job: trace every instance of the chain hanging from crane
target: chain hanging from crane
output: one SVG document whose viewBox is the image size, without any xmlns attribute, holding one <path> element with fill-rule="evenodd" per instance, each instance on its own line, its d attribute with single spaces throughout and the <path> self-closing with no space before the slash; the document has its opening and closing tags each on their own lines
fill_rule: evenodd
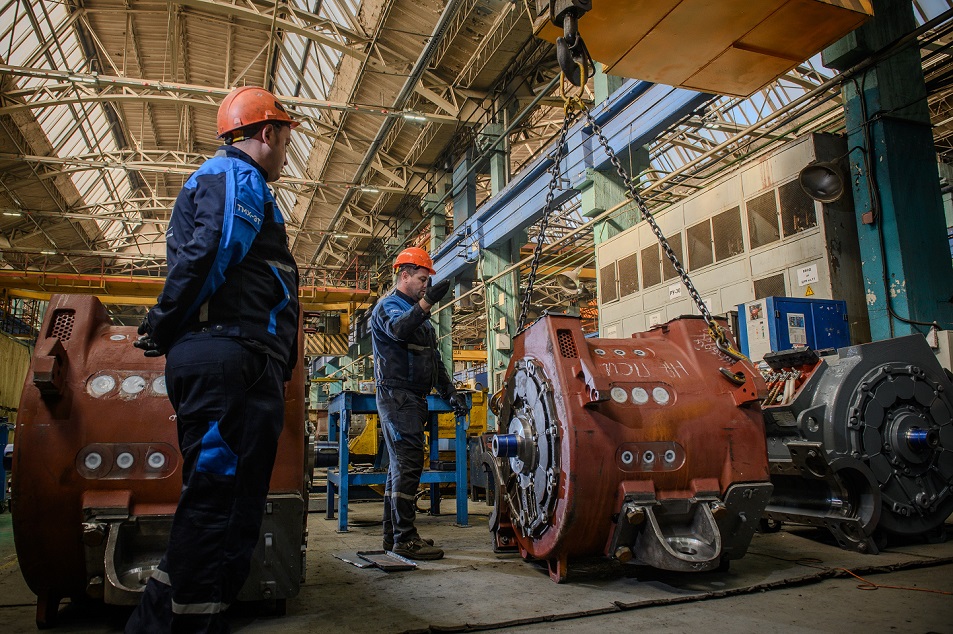
<svg viewBox="0 0 953 634">
<path fill-rule="evenodd" d="M 642 216 L 649 224 L 663 250 L 707 325 L 711 337 L 720 351 L 735 360 L 745 360 L 745 355 L 734 348 L 724 329 L 716 323 L 709 309 L 695 287 L 686 270 L 677 257 L 636 187 L 635 182 L 626 172 L 602 130 L 579 95 L 567 95 L 565 91 L 565 75 L 560 83 L 564 104 L 564 120 L 557 147 L 554 152 L 554 162 L 550 169 L 551 179 L 529 274 L 527 278 L 527 289 L 522 301 L 517 333 L 523 331 L 530 302 L 550 216 L 554 210 L 555 191 L 560 179 L 561 161 L 565 154 L 565 144 L 569 128 L 577 116 L 577 111 L 583 114 L 587 126 L 597 138 L 627 189 L 630 197 L 635 201 Z M 741 384 L 745 382 L 745 377 L 722 367 L 721 373 L 734 383 Z"/>
<path fill-rule="evenodd" d="M 555 207 L 555 192 L 560 180 L 561 162 L 565 155 L 566 138 L 569 130 L 577 115 L 575 104 L 565 100 L 564 119 L 558 142 L 552 156 L 553 162 L 549 170 L 551 177 L 546 197 L 546 202 L 540 224 L 529 274 L 527 278 L 527 287 L 521 303 L 521 308 L 517 328 L 517 333 L 522 332 L 526 325 L 526 318 L 530 305 L 537 272 L 543 248 L 544 240 L 550 217 Z"/>
</svg>

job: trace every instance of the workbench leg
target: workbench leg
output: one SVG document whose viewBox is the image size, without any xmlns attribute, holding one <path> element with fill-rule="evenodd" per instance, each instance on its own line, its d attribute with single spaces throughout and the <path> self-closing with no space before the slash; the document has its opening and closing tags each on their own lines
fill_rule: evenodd
<svg viewBox="0 0 953 634">
<path fill-rule="evenodd" d="M 429 459 L 430 463 L 425 466 L 425 472 L 433 470 L 435 462 L 439 461 L 439 423 L 438 414 L 431 412 L 429 420 L 429 443 L 430 454 Z M 436 516 L 440 515 L 440 496 L 439 483 L 432 483 L 430 486 L 430 508 L 428 514 L 432 516 Z"/>
<path fill-rule="evenodd" d="M 339 467 L 340 481 L 338 499 L 339 497 L 339 511 L 338 532 L 348 532 L 348 511 L 350 476 L 349 469 L 349 447 L 348 443 L 350 420 L 350 412 L 346 410 L 341 413 L 341 417 L 339 445 Z"/>
<path fill-rule="evenodd" d="M 335 518 L 335 486 L 331 481 L 331 475 L 334 469 L 329 467 L 327 482 L 327 498 L 326 519 L 330 520 Z M 328 418 L 328 437 L 330 441 L 339 441 L 338 429 L 340 422 L 340 414 L 331 412 Z M 339 470 L 340 468 L 340 460 L 339 462 Z"/>
<path fill-rule="evenodd" d="M 455 428 L 455 466 L 456 476 L 455 481 L 457 522 L 458 526 L 468 526 L 467 479 L 467 450 L 465 416 L 457 416 Z"/>
<path fill-rule="evenodd" d="M 330 479 L 329 477 L 327 484 L 327 498 L 326 519 L 334 519 L 335 515 L 335 485 L 331 483 Z"/>
</svg>

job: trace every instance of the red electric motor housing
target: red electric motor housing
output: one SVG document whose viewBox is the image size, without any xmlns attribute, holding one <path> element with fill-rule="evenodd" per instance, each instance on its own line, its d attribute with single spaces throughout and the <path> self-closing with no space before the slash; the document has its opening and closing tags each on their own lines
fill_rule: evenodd
<svg viewBox="0 0 953 634">
<path fill-rule="evenodd" d="M 701 571 L 721 567 L 744 554 L 771 494 L 764 426 L 758 397 L 764 393 L 764 381 L 748 360 L 736 361 L 717 348 L 702 318 L 683 317 L 627 339 L 585 338 L 576 317 L 545 316 L 514 339 L 514 354 L 497 401 L 499 433 L 493 440 L 497 500 L 491 524 L 497 550 L 516 547 L 524 557 L 545 560 L 554 581 L 565 580 L 569 558 L 604 555 L 668 570 Z"/>
<path fill-rule="evenodd" d="M 96 297 L 77 295 L 54 295 L 49 304 L 23 391 L 16 427 L 12 473 L 12 504 L 14 537 L 20 568 L 29 587 L 37 596 L 37 624 L 45 627 L 53 624 L 61 598 L 97 597 L 114 604 L 136 604 L 146 581 L 164 552 L 182 484 L 175 415 L 166 393 L 163 358 L 147 358 L 132 345 L 137 336 L 135 327 L 113 326 L 106 310 Z M 251 575 L 238 598 L 245 600 L 282 599 L 296 595 L 304 572 L 303 554 L 306 489 L 304 374 L 300 361 L 286 387 L 286 413 L 270 487 L 263 532 L 274 536 L 259 542 Z"/>
</svg>

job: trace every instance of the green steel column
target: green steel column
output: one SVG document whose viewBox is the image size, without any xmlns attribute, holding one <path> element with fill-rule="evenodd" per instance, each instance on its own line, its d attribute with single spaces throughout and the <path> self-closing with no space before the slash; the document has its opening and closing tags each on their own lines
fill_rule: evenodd
<svg viewBox="0 0 953 634">
<path fill-rule="evenodd" d="M 515 335 L 520 304 L 518 269 L 485 286 L 485 307 L 487 314 L 486 344 L 487 350 L 487 386 L 491 394 L 502 388 L 502 376 L 509 364 L 512 353 L 512 340 Z M 526 240 L 516 237 L 495 248 L 487 249 L 482 253 L 481 272 L 484 280 L 490 279 L 519 260 L 520 245 Z M 491 192 L 495 196 L 509 181 L 509 163 L 508 146 L 501 144 L 498 148 L 504 150 L 493 153 L 490 158 Z M 488 429 L 497 430 L 495 416 L 488 411 Z M 503 125 L 491 124 L 495 135 L 502 133 Z"/>
<path fill-rule="evenodd" d="M 476 170 L 471 170 L 473 159 L 474 150 L 471 146 L 458 161 L 453 169 L 452 178 L 453 217 L 455 228 L 460 226 L 474 213 L 476 206 Z"/>
<path fill-rule="evenodd" d="M 938 171 L 919 48 L 914 45 L 882 60 L 843 84 L 842 93 L 845 104 L 850 167 L 872 339 L 879 340 L 926 330 L 904 320 L 939 323 L 946 328 L 953 324 L 953 276 L 938 177 Z M 873 0 L 875 18 L 823 52 L 825 66 L 844 71 L 916 28 L 912 5 L 908 0 Z"/>
<path fill-rule="evenodd" d="M 595 64 L 596 72 L 593 78 L 595 103 L 598 104 L 604 101 L 624 83 L 624 78 L 607 74 L 603 72 L 604 65 L 598 62 Z"/>
<path fill-rule="evenodd" d="M 441 358 L 451 374 L 453 373 L 452 349 L 452 308 L 448 306 L 449 301 L 445 300 L 440 304 L 446 307 L 434 316 L 434 325 L 438 341 L 438 348 Z M 435 252 L 445 240 L 447 235 L 446 215 L 442 204 L 437 208 L 437 202 L 440 198 L 441 194 L 428 194 L 424 199 L 424 210 L 428 215 L 432 213 L 430 224 L 430 252 Z"/>
<path fill-rule="evenodd" d="M 581 211 L 584 216 L 592 218 L 624 201 L 626 197 L 627 190 L 620 176 L 614 171 L 603 171 L 587 168 L 583 179 L 572 186 L 581 193 Z M 594 227 L 594 241 L 596 245 L 637 224 L 641 219 L 638 208 L 633 201 L 608 217 L 596 223 Z M 630 176 L 637 174 L 649 166 L 649 156 L 646 147 L 640 147 L 632 152 L 630 161 L 626 156 L 626 168 Z"/>
<path fill-rule="evenodd" d="M 491 394 L 502 388 L 502 376 L 509 364 L 512 354 L 512 340 L 516 333 L 517 323 L 520 306 L 518 271 L 514 270 L 491 283 L 485 285 L 485 306 L 487 314 L 486 346 L 487 350 L 487 374 L 488 386 Z M 526 239 L 513 238 L 497 247 L 483 251 L 481 271 L 484 280 L 490 279 L 519 260 L 520 246 Z M 496 429 L 495 417 L 488 412 L 488 429 Z"/>
<path fill-rule="evenodd" d="M 581 213 L 585 216 L 591 218 L 596 216 L 625 200 L 627 189 L 620 176 L 611 167 L 603 171 L 587 168 L 579 181 L 573 183 L 573 188 L 581 192 Z M 637 206 L 633 203 L 618 211 L 609 218 L 600 221 L 593 227 L 594 241 L 596 245 L 637 224 L 641 219 Z M 593 78 L 595 93 L 595 105 L 604 101 L 624 83 L 624 78 L 604 74 L 602 63 L 596 63 L 596 72 Z M 648 150 L 644 147 L 637 147 L 618 157 L 630 177 L 634 177 L 650 165 Z"/>
<path fill-rule="evenodd" d="M 495 146 L 489 157 L 489 171 L 491 179 L 491 190 L 494 195 L 504 187 L 509 181 L 509 159 L 508 142 L 504 140 Z M 485 126 L 480 136 L 484 138 L 487 146 L 504 132 L 504 125 L 497 123 L 490 123 Z"/>
</svg>

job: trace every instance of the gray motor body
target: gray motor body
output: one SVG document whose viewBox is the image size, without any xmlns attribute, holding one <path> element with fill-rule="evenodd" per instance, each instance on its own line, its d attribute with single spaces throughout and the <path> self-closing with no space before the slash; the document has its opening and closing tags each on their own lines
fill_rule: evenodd
<svg viewBox="0 0 953 634">
<path fill-rule="evenodd" d="M 812 351 L 788 351 L 765 356 L 776 377 L 809 375 L 796 392 L 786 395 L 770 394 L 764 408 L 773 494 L 764 515 L 766 519 L 824 526 L 830 529 L 842 547 L 877 553 L 876 529 L 887 535 L 942 537 L 943 523 L 953 510 L 953 384 L 922 336 L 911 336 L 844 348 L 819 360 Z"/>
</svg>

